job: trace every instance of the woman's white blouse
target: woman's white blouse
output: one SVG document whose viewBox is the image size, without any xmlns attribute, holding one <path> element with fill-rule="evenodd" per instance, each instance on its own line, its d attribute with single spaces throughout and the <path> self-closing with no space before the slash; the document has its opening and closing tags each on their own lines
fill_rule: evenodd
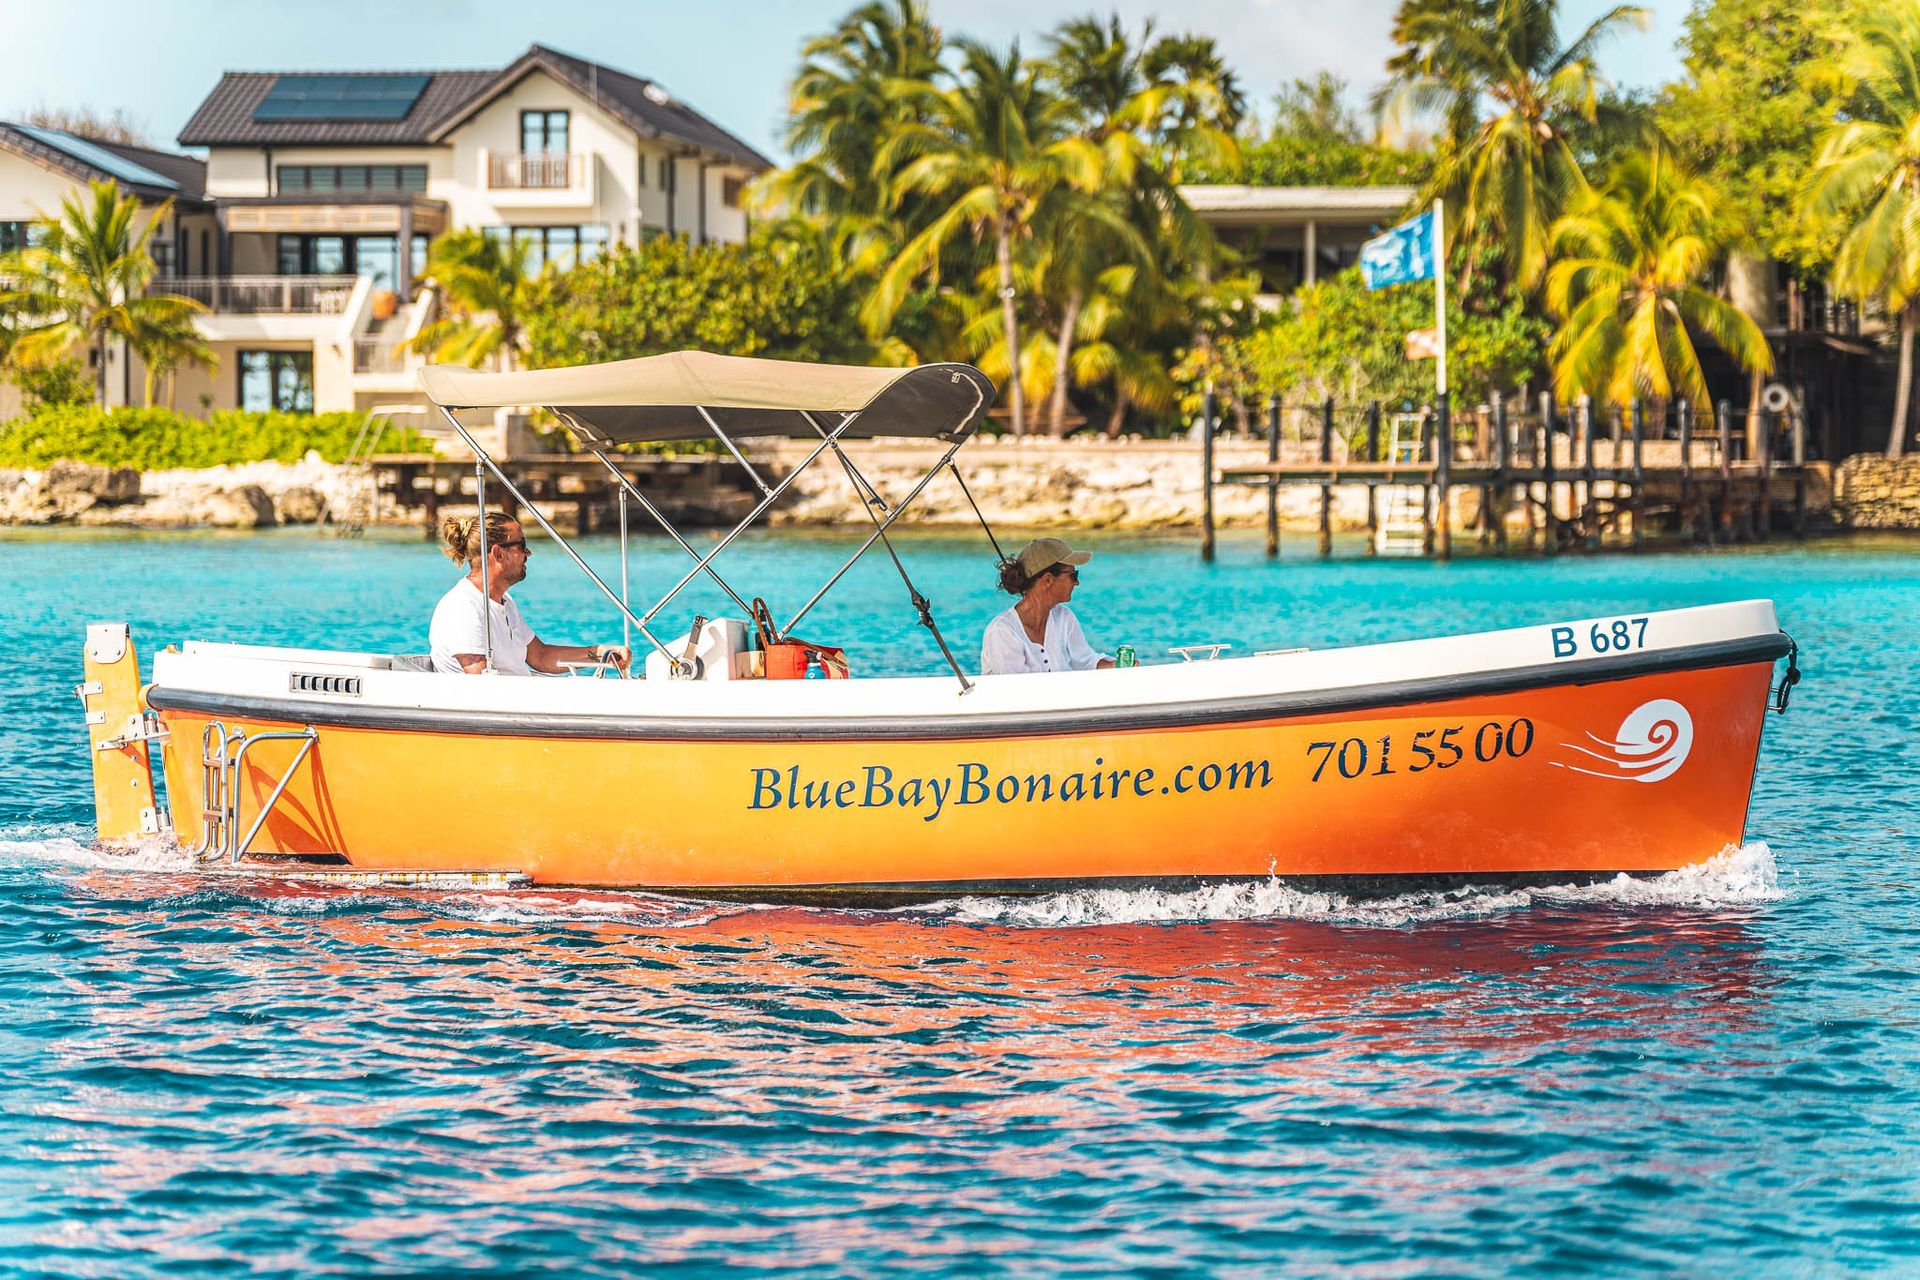
<svg viewBox="0 0 1920 1280">
<path fill-rule="evenodd" d="M 1030 639 L 1014 608 L 1009 608 L 989 623 L 982 638 L 981 675 L 1090 670 L 1111 657 L 1091 648 L 1075 615 L 1067 603 L 1054 606 L 1047 618 L 1044 642 L 1037 644 Z"/>
</svg>

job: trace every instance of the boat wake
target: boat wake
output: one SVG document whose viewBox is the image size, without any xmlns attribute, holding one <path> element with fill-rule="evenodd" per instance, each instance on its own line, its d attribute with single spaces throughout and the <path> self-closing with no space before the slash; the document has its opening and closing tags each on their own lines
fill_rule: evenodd
<svg viewBox="0 0 1920 1280">
<path fill-rule="evenodd" d="M 1668 907 L 1714 909 L 1762 904 L 1783 898 L 1774 856 L 1766 843 L 1754 842 L 1727 851 L 1701 864 L 1649 878 L 1622 876 L 1594 884 L 1515 888 L 1491 886 L 1411 893 L 1389 897 L 1355 896 L 1315 890 L 1278 880 L 1230 883 L 1182 891 L 1143 889 L 1084 889 L 1025 899 L 966 897 L 923 910 L 956 922 L 1050 928 L 1139 923 L 1182 923 L 1220 921 L 1297 920 L 1387 928 L 1498 915 L 1538 907 Z"/>
<path fill-rule="evenodd" d="M 963 897 L 885 912 L 809 907 L 824 917 L 870 916 L 956 924 L 1038 928 L 1229 921 L 1296 920 L 1386 928 L 1495 916 L 1540 907 L 1596 907 L 1725 909 L 1768 903 L 1783 897 L 1774 855 L 1765 842 L 1752 842 L 1697 865 L 1651 878 L 1619 877 L 1600 883 L 1523 888 L 1488 886 L 1380 897 L 1339 894 L 1277 880 L 1227 883 L 1188 890 L 1082 889 L 1028 898 Z M 451 890 L 351 887 L 208 872 L 191 856 L 165 841 L 110 851 L 90 844 L 82 827 L 43 827 L 0 831 L 0 868 L 26 866 L 85 873 L 137 873 L 154 897 L 216 896 L 288 916 L 403 907 L 483 925 L 618 924 L 648 928 L 683 928 L 778 909 L 664 897 L 637 891 L 570 889 Z"/>
</svg>

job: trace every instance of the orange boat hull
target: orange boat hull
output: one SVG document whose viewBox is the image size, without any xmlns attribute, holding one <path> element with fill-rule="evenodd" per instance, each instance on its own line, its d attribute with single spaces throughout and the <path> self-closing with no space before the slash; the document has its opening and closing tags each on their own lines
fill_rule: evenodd
<svg viewBox="0 0 1920 1280">
<path fill-rule="evenodd" d="M 1259 877 L 1494 877 L 1666 871 L 1704 860 L 1742 841 L 1773 665 L 1754 662 L 1423 703 L 1192 727 L 961 739 L 675 741 L 506 735 L 318 725 L 318 741 L 251 845 L 252 854 L 341 854 L 354 868 L 524 871 L 539 883 L 693 890 L 1035 888 L 1098 881 Z M 252 732 L 304 726 L 166 709 L 165 779 L 182 842 L 192 843 L 203 798 L 198 744 L 209 719 Z M 239 771 L 244 830 L 292 760 L 297 743 L 262 742 Z"/>
</svg>

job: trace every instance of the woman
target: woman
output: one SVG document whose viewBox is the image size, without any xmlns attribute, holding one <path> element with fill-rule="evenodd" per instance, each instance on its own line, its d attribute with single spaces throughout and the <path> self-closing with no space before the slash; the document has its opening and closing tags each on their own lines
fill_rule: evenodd
<svg viewBox="0 0 1920 1280">
<path fill-rule="evenodd" d="M 983 638 L 981 673 L 987 675 L 1108 669 L 1116 666 L 1112 657 L 1093 651 L 1068 603 L 1079 580 L 1079 566 L 1089 562 L 1092 553 L 1074 550 L 1057 538 L 1039 538 L 1029 543 L 1018 555 L 1001 563 L 1000 586 L 1019 600 L 989 623 Z"/>
<path fill-rule="evenodd" d="M 620 645 L 568 646 L 544 643 L 525 623 L 507 589 L 526 579 L 530 551 L 519 523 L 495 511 L 486 515 L 484 594 L 478 518 L 447 518 L 442 525 L 442 549 L 449 558 L 467 571 L 440 600 L 431 619 L 429 640 L 433 667 L 439 672 L 477 674 L 487 672 L 489 647 L 494 672 L 514 675 L 565 674 L 567 663 L 610 663 L 624 673 L 631 655 Z"/>
</svg>

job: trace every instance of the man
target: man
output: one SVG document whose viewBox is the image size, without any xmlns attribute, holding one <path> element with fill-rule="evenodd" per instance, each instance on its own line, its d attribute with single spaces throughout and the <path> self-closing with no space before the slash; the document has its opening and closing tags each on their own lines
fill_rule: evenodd
<svg viewBox="0 0 1920 1280">
<path fill-rule="evenodd" d="M 485 592 L 477 517 L 447 518 L 442 525 L 444 554 L 469 571 L 441 598 L 432 616 L 429 639 L 433 668 L 438 672 L 480 674 L 486 672 L 490 624 L 492 670 L 506 675 L 565 674 L 567 663 L 610 663 L 625 673 L 631 653 L 621 645 L 568 646 L 544 643 L 524 621 L 507 590 L 525 579 L 530 551 L 519 523 L 497 512 L 486 515 Z"/>
</svg>

